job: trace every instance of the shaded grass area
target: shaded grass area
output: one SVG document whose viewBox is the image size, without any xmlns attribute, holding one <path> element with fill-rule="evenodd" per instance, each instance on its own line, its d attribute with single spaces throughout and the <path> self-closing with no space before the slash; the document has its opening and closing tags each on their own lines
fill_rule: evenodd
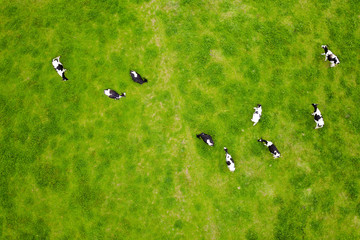
<svg viewBox="0 0 360 240">
<path fill-rule="evenodd" d="M 258 4 L 251 1 L 218 1 L 212 2 L 183 0 L 178 1 L 80 1 L 70 4 L 63 1 L 3 2 L 0 8 L 1 19 L 0 90 L 1 141 L 0 148 L 0 236 L 6 239 L 64 239 L 68 238 L 161 239 L 354 239 L 359 238 L 360 217 L 359 190 L 359 146 L 357 138 L 360 127 L 360 116 L 356 106 L 359 101 L 359 55 L 359 8 L 356 1 L 264 1 Z M 340 59 L 341 64 L 332 70 L 323 60 L 321 44 L 327 44 Z M 66 69 L 69 82 L 63 82 L 52 68 L 51 59 L 59 55 Z M 316 130 L 311 114 L 313 102 L 318 103 L 325 120 L 325 128 Z M 275 161 L 266 148 L 256 141 L 260 137 L 272 140 L 283 155 Z M 102 94 L 105 88 L 126 92 L 128 97 L 114 102 Z M 263 104 L 263 117 L 255 128 L 251 124 L 252 108 L 259 103 Z M 141 86 L 131 82 L 128 71 L 134 69 L 150 80 Z M 201 131 L 213 135 L 216 147 L 210 148 L 194 136 Z M 236 169 L 231 175 L 225 164 L 224 145 L 235 159 Z"/>
</svg>

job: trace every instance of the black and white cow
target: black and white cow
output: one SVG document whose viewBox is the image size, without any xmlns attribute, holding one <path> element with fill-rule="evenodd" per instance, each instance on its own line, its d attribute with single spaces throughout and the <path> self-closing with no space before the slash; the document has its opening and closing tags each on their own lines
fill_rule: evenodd
<svg viewBox="0 0 360 240">
<path fill-rule="evenodd" d="M 325 53 L 320 54 L 323 55 L 325 55 L 325 61 L 330 60 L 328 61 L 332 64 L 329 66 L 334 67 L 338 64 L 340 63 L 340 62 L 337 56 L 335 55 L 329 50 L 327 45 L 322 45 L 323 50 L 324 48 Z"/>
<path fill-rule="evenodd" d="M 121 95 L 116 92 L 116 91 L 109 89 L 105 89 L 104 92 L 104 94 L 108 96 L 108 97 L 113 99 L 118 100 L 123 97 L 126 97 L 126 93 L 122 93 Z"/>
<path fill-rule="evenodd" d="M 59 55 L 58 57 L 57 57 L 52 60 L 52 64 L 54 68 L 57 72 L 62 78 L 63 81 L 67 81 L 68 80 L 65 76 L 64 74 L 66 70 L 63 66 L 61 62 L 59 61 L 60 57 Z"/>
<path fill-rule="evenodd" d="M 142 76 L 136 72 L 132 70 L 130 70 L 130 75 L 133 81 L 138 83 L 140 84 L 144 84 L 142 83 L 148 82 L 148 80 L 144 78 L 140 77 Z"/>
<path fill-rule="evenodd" d="M 265 146 L 267 146 L 270 152 L 273 154 L 274 158 L 276 158 L 280 157 L 280 154 L 278 150 L 272 142 L 264 140 L 265 139 L 260 138 L 259 140 L 258 138 L 258 142 L 263 142 Z"/>
<path fill-rule="evenodd" d="M 199 138 L 200 138 L 206 143 L 210 146 L 213 146 L 214 144 L 213 140 L 211 136 L 204 133 L 199 134 L 195 135 Z"/>
<path fill-rule="evenodd" d="M 316 122 L 316 126 L 315 129 L 322 128 L 324 125 L 324 121 L 320 111 L 317 107 L 318 104 L 314 104 L 313 102 L 312 106 L 314 107 L 314 112 L 312 114 L 314 117 L 314 121 Z"/>
<path fill-rule="evenodd" d="M 262 113 L 262 107 L 259 103 L 257 106 L 258 107 L 254 107 L 255 111 L 251 120 L 253 122 L 254 122 L 253 126 L 255 126 L 257 124 L 261 117 Z"/>
<path fill-rule="evenodd" d="M 227 148 L 225 147 L 224 146 L 224 150 L 226 153 L 226 163 L 230 171 L 233 172 L 235 171 L 235 165 L 233 160 L 231 156 L 228 152 Z"/>
</svg>

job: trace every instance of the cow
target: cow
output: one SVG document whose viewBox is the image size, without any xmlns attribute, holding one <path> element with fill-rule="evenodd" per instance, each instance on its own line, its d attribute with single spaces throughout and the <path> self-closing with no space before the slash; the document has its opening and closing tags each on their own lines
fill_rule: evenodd
<svg viewBox="0 0 360 240">
<path fill-rule="evenodd" d="M 195 135 L 199 138 L 200 138 L 206 143 L 210 146 L 214 146 L 214 144 L 213 140 L 211 136 L 204 133 L 199 134 Z"/>
<path fill-rule="evenodd" d="M 332 64 L 329 66 L 334 67 L 338 64 L 340 63 L 340 62 L 337 56 L 335 55 L 329 50 L 327 45 L 322 45 L 323 50 L 324 48 L 325 53 L 320 54 L 323 55 L 325 55 L 325 61 L 330 60 L 328 61 Z"/>
<path fill-rule="evenodd" d="M 116 91 L 109 89 L 105 89 L 104 92 L 104 94 L 108 96 L 108 97 L 113 99 L 118 100 L 123 97 L 126 97 L 126 93 L 122 93 L 121 95 L 116 92 Z"/>
<path fill-rule="evenodd" d="M 227 148 L 225 147 L 224 146 L 224 150 L 226 153 L 226 163 L 230 171 L 233 172 L 235 171 L 235 165 L 233 160 L 231 156 L 228 152 Z"/>
<path fill-rule="evenodd" d="M 58 57 L 57 57 L 52 60 L 52 64 L 54 68 L 57 72 L 62 78 L 63 81 L 67 81 L 68 80 L 65 76 L 64 74 L 66 70 L 63 66 L 61 62 L 59 61 L 60 57 L 59 55 Z"/>
<path fill-rule="evenodd" d="M 142 76 L 136 72 L 132 70 L 130 70 L 130 75 L 133 81 L 137 83 L 142 84 L 146 82 L 148 82 L 148 80 L 144 78 L 140 77 Z"/>
<path fill-rule="evenodd" d="M 265 139 L 260 138 L 259 140 L 258 138 L 258 142 L 263 142 L 265 146 L 267 146 L 269 150 L 273 155 L 274 158 L 279 158 L 280 156 L 280 154 L 278 150 L 274 144 L 272 142 L 264 140 Z"/>
<path fill-rule="evenodd" d="M 324 125 L 324 121 L 320 111 L 317 107 L 318 104 L 314 104 L 313 102 L 312 106 L 314 107 L 314 112 L 312 114 L 314 117 L 314 121 L 316 122 L 316 126 L 315 129 L 322 128 Z"/>
<path fill-rule="evenodd" d="M 255 111 L 251 120 L 254 124 L 252 125 L 255 126 L 257 124 L 261 117 L 262 113 L 262 108 L 260 104 L 258 104 L 257 107 L 254 107 Z"/>
</svg>

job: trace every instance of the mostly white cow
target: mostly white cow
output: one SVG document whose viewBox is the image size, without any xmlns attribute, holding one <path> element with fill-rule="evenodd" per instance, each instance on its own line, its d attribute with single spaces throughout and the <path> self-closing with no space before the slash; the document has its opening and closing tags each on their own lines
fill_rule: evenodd
<svg viewBox="0 0 360 240">
<path fill-rule="evenodd" d="M 235 171 L 235 165 L 233 160 L 231 156 L 228 152 L 227 148 L 225 147 L 224 146 L 224 150 L 226 153 L 226 163 L 230 171 L 233 172 Z"/>
<path fill-rule="evenodd" d="M 144 78 L 140 77 L 142 76 L 136 72 L 131 70 L 130 73 L 130 75 L 133 81 L 137 83 L 142 84 L 146 82 L 148 82 L 148 80 Z"/>
<path fill-rule="evenodd" d="M 119 94 L 115 91 L 110 89 L 106 89 L 105 91 L 104 89 L 104 94 L 108 96 L 108 97 L 113 99 L 118 100 L 123 97 L 126 97 L 126 93 L 122 93 L 121 95 Z"/>
<path fill-rule="evenodd" d="M 325 61 L 330 60 L 328 61 L 332 64 L 329 66 L 334 67 L 338 64 L 340 63 L 340 62 L 337 56 L 335 55 L 329 50 L 327 45 L 322 45 L 323 50 L 324 48 L 325 53 L 320 54 L 323 55 L 325 55 Z"/>
<path fill-rule="evenodd" d="M 312 106 L 314 107 L 314 112 L 312 114 L 314 117 L 314 121 L 316 122 L 316 126 L 315 129 L 322 128 L 324 125 L 324 121 L 320 111 L 317 107 L 318 104 L 314 104 L 313 102 Z"/>
<path fill-rule="evenodd" d="M 259 103 L 257 106 L 258 107 L 254 107 L 255 111 L 251 120 L 254 124 L 252 125 L 254 126 L 258 123 L 261 117 L 262 113 L 262 107 Z"/>
<path fill-rule="evenodd" d="M 272 142 L 264 140 L 265 139 L 260 138 L 259 140 L 258 138 L 258 142 L 263 142 L 265 146 L 267 146 L 269 150 L 273 155 L 274 158 L 276 158 L 280 157 L 280 154 L 278 150 L 274 144 Z"/>
<path fill-rule="evenodd" d="M 195 135 L 199 138 L 200 138 L 206 143 L 210 146 L 214 146 L 214 144 L 213 140 L 211 136 L 204 133 L 199 134 Z"/>
<path fill-rule="evenodd" d="M 63 66 L 61 62 L 59 61 L 60 57 L 59 55 L 58 57 L 57 57 L 52 60 L 52 64 L 54 68 L 57 72 L 62 78 L 63 81 L 67 81 L 68 80 L 65 76 L 64 74 L 66 70 Z"/>
</svg>

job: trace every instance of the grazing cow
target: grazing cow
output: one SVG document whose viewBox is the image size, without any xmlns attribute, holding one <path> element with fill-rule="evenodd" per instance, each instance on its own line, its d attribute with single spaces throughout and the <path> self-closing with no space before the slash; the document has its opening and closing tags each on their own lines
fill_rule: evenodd
<svg viewBox="0 0 360 240">
<path fill-rule="evenodd" d="M 280 154 L 278 150 L 272 142 L 264 140 L 265 139 L 260 138 L 259 140 L 258 138 L 258 142 L 263 142 L 265 146 L 267 146 L 270 152 L 273 154 L 274 158 L 276 158 L 280 157 Z"/>
<path fill-rule="evenodd" d="M 334 67 L 338 64 L 340 63 L 340 62 L 337 56 L 335 55 L 329 50 L 327 45 L 322 45 L 323 50 L 324 48 L 325 53 L 320 54 L 323 55 L 325 55 L 325 61 L 330 60 L 328 61 L 332 64 L 329 66 Z"/>
<path fill-rule="evenodd" d="M 255 126 L 257 124 L 261 117 L 262 113 L 262 108 L 260 104 L 258 104 L 257 107 L 254 107 L 255 111 L 251 120 L 253 122 L 254 122 L 253 126 Z"/>
<path fill-rule="evenodd" d="M 52 64 L 54 68 L 57 72 L 62 78 L 63 81 L 67 81 L 68 80 L 65 76 L 64 74 L 66 70 L 66 68 L 65 70 L 62 64 L 59 60 L 60 56 L 59 56 L 57 57 L 52 60 Z"/>
<path fill-rule="evenodd" d="M 106 89 L 105 91 L 104 89 L 104 94 L 108 96 L 108 97 L 113 99 L 118 100 L 123 97 L 126 97 L 126 93 L 122 93 L 121 95 L 119 94 L 115 91 L 110 89 Z"/>
<path fill-rule="evenodd" d="M 199 138 L 200 138 L 206 143 L 210 146 L 213 146 L 214 144 L 213 140 L 211 136 L 204 133 L 199 134 L 195 135 Z"/>
<path fill-rule="evenodd" d="M 315 129 L 322 128 L 324 125 L 324 121 L 320 111 L 317 107 L 318 104 L 314 104 L 313 102 L 312 106 L 314 107 L 314 112 L 312 114 L 314 117 L 314 121 L 316 122 L 316 126 Z"/>
<path fill-rule="evenodd" d="M 228 152 L 227 148 L 225 147 L 224 146 L 224 150 L 226 153 L 226 163 L 230 171 L 233 172 L 235 171 L 235 165 L 233 160 L 231 156 Z"/>
<path fill-rule="evenodd" d="M 131 76 L 133 81 L 138 83 L 140 84 L 144 84 L 142 83 L 148 82 L 148 80 L 144 78 L 141 77 L 141 75 L 134 71 L 130 70 L 130 76 Z"/>
</svg>

